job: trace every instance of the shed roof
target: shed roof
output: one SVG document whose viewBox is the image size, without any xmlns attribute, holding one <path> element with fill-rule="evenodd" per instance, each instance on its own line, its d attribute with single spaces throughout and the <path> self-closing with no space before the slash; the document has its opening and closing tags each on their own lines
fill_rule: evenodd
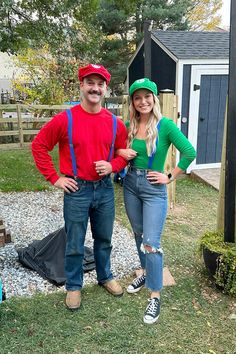
<svg viewBox="0 0 236 354">
<path fill-rule="evenodd" d="M 165 46 L 173 55 L 179 59 L 229 59 L 229 32 L 204 32 L 182 31 L 170 31 L 154 30 L 150 33 Z"/>
</svg>

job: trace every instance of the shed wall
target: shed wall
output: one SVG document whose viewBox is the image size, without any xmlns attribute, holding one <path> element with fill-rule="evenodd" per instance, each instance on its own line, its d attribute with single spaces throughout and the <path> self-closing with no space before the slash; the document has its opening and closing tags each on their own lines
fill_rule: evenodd
<svg viewBox="0 0 236 354">
<path fill-rule="evenodd" d="M 142 45 L 136 56 L 134 58 L 129 68 L 129 80 L 128 84 L 129 86 L 136 80 L 144 77 L 144 45 Z"/>
<path fill-rule="evenodd" d="M 175 91 L 176 75 L 176 64 L 174 60 L 170 58 L 166 52 L 161 48 L 158 46 L 156 42 L 152 41 L 152 47 L 151 45 L 152 55 L 152 70 L 151 72 L 152 80 L 156 82 L 157 85 L 159 90 L 168 89 Z"/>
</svg>

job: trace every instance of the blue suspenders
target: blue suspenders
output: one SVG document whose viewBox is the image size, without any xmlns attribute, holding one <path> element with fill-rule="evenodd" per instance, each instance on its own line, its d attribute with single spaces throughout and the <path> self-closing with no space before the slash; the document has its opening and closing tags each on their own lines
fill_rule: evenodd
<svg viewBox="0 0 236 354">
<path fill-rule="evenodd" d="M 149 156 L 148 163 L 148 169 L 151 169 L 155 154 L 155 153 L 154 151 L 150 157 Z M 119 173 L 119 176 L 122 178 L 124 178 L 127 172 L 127 168 L 122 169 Z M 160 121 L 158 122 L 156 127 L 159 134 L 160 125 Z M 156 143 L 156 147 L 158 144 L 158 134 L 157 133 Z M 132 160 L 131 160 L 129 165 L 132 166 Z"/>
<path fill-rule="evenodd" d="M 112 158 L 113 153 L 114 149 L 116 136 L 117 130 L 117 117 L 113 114 L 112 113 L 113 125 L 113 133 L 112 142 L 109 153 L 108 158 L 107 162 L 108 161 L 109 162 Z"/>
<path fill-rule="evenodd" d="M 72 136 L 72 114 L 70 109 L 67 109 L 66 111 L 68 119 L 68 134 L 70 151 L 72 162 L 73 176 L 76 177 L 78 176 L 77 171 L 76 161 L 73 143 Z M 113 114 L 112 113 L 113 125 L 113 132 L 112 143 L 110 148 L 109 155 L 107 161 L 110 161 L 112 157 L 114 149 L 115 142 L 117 130 L 117 117 Z"/>
<path fill-rule="evenodd" d="M 77 177 L 77 169 L 75 156 L 73 144 L 72 135 L 72 114 L 70 109 L 67 109 L 66 111 L 68 119 L 68 131 L 69 143 L 70 151 L 72 162 L 73 176 L 76 177 Z"/>
</svg>

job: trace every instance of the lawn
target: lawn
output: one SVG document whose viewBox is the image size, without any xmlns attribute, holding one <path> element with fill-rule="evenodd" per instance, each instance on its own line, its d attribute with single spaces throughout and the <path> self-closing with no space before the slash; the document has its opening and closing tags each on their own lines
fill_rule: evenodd
<svg viewBox="0 0 236 354">
<path fill-rule="evenodd" d="M 176 282 L 175 286 L 165 287 L 162 293 L 162 310 L 158 324 L 150 326 L 143 324 L 142 318 L 148 295 L 145 289 L 135 295 L 125 293 L 123 297 L 115 299 L 98 286 L 85 286 L 82 295 L 83 299 L 82 308 L 76 313 L 72 313 L 65 309 L 63 292 L 46 295 L 36 295 L 31 298 L 12 298 L 0 304 L 0 353 L 56 353 L 79 353 L 83 354 L 109 353 L 124 354 L 128 353 L 205 354 L 236 354 L 236 320 L 229 318 L 236 310 L 236 300 L 216 289 L 210 280 L 197 253 L 197 244 L 199 236 L 206 230 L 214 230 L 216 223 L 216 215 L 218 192 L 211 188 L 188 178 L 183 178 L 177 182 L 177 198 L 175 210 L 170 210 L 163 237 L 163 246 L 165 253 L 165 262 Z M 2 191 L 20 190 L 42 190 L 46 185 L 33 165 L 29 150 L 0 153 L 0 178 Z M 116 219 L 125 226 L 129 227 L 123 206 L 122 187 L 116 184 Z M 121 280 L 124 287 L 129 284 L 131 277 Z M 17 161 L 19 161 L 18 170 L 15 174 Z M 8 184 L 8 175 L 11 176 Z"/>
</svg>

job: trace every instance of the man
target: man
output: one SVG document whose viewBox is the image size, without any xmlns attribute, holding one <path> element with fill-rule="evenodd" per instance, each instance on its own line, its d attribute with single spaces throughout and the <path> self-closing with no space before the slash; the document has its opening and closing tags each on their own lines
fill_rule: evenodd
<svg viewBox="0 0 236 354">
<path fill-rule="evenodd" d="M 72 137 L 77 173 L 72 166 L 73 162 L 68 135 L 68 117 L 65 111 L 58 114 L 42 128 L 32 143 L 32 151 L 37 168 L 53 185 L 64 190 L 64 215 L 67 238 L 65 257 L 66 288 L 67 292 L 65 304 L 71 310 L 79 309 L 81 302 L 81 291 L 83 283 L 83 270 L 84 244 L 88 221 L 90 219 L 91 229 L 94 242 L 94 253 L 98 284 L 104 287 L 109 292 L 115 296 L 123 295 L 123 289 L 113 278 L 110 267 L 111 240 L 112 236 L 114 219 L 114 192 L 110 174 L 119 171 L 126 165 L 126 161 L 120 156 L 114 157 L 114 152 L 110 161 L 108 159 L 114 134 L 113 130 L 114 124 L 111 113 L 102 107 L 101 103 L 110 80 L 110 73 L 101 65 L 90 64 L 79 69 L 79 74 L 81 97 L 81 104 L 71 108 L 72 120 Z M 117 118 L 117 129 L 114 149 L 125 148 L 127 136 L 126 129 L 122 121 Z M 59 149 L 60 171 L 63 176 L 59 176 L 48 153 L 59 142 Z"/>
</svg>

